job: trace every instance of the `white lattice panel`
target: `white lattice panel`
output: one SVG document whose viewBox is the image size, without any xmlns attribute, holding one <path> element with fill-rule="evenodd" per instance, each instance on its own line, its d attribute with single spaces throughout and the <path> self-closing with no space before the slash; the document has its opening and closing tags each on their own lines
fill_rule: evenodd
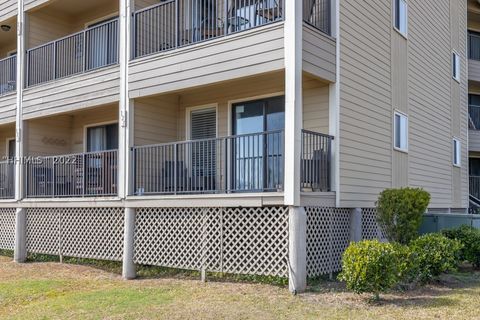
<svg viewBox="0 0 480 320">
<path fill-rule="evenodd" d="M 270 208 L 211 208 L 207 209 L 195 208 L 142 208 L 137 210 L 135 238 L 135 263 L 196 270 L 219 271 L 234 273 L 268 275 L 280 275 L 285 276 L 287 272 L 286 260 L 288 256 L 288 216 L 286 208 L 280 207 Z"/>
<path fill-rule="evenodd" d="M 265 207 L 263 208 L 230 208 L 226 209 L 223 217 L 223 240 L 222 244 L 223 250 L 223 271 L 229 273 L 233 273 L 263 275 L 271 275 L 288 276 L 288 209 L 285 207 Z"/>
<path fill-rule="evenodd" d="M 60 253 L 59 243 L 60 239 L 60 209 L 44 208 L 36 208 L 34 209 L 27 209 L 26 222 L 26 244 L 27 252 L 44 254 L 59 255 Z"/>
<path fill-rule="evenodd" d="M 15 242 L 15 224 L 16 208 L 2 208 L 0 211 L 0 249 L 13 250 Z"/>
<path fill-rule="evenodd" d="M 26 246 L 28 252 L 35 253 L 58 255 L 109 260 L 121 260 L 123 249 L 123 209 L 119 208 L 36 208 L 27 210 Z"/>
<path fill-rule="evenodd" d="M 124 212 L 122 208 L 66 208 L 62 210 L 61 219 L 61 251 L 64 256 L 87 258 L 108 260 L 121 261 L 123 256 Z"/>
<path fill-rule="evenodd" d="M 308 277 L 315 277 L 333 272 L 341 271 L 341 258 L 343 253 L 350 241 L 350 209 L 314 207 L 306 207 L 307 221 L 307 273 Z"/>
<path fill-rule="evenodd" d="M 368 240 L 377 239 L 385 242 L 386 238 L 385 234 L 377 222 L 377 213 L 376 208 L 363 208 L 362 211 L 362 239 Z"/>
<path fill-rule="evenodd" d="M 199 270 L 203 268 L 218 270 L 219 262 L 219 257 L 214 250 L 207 250 L 211 248 L 217 248 L 220 237 L 220 228 L 217 227 L 219 210 L 213 210 L 198 208 L 137 208 L 135 235 L 135 254 L 134 259 L 136 263 L 186 269 Z"/>
</svg>

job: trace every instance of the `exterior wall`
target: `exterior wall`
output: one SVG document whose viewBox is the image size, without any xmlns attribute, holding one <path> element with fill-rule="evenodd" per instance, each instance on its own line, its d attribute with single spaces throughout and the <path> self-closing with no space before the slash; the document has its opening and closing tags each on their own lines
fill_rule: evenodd
<svg viewBox="0 0 480 320">
<path fill-rule="evenodd" d="M 1 97 L 0 98 L 0 124 L 6 123 L 10 123 L 15 121 L 16 107 L 16 97 L 15 93 L 11 93 Z"/>
<path fill-rule="evenodd" d="M 479 152 L 480 150 L 480 131 L 478 130 L 469 130 L 469 139 L 468 150 L 471 152 Z"/>
<path fill-rule="evenodd" d="M 329 85 L 314 79 L 304 78 L 303 87 L 303 128 L 307 130 L 328 134 L 329 132 Z"/>
<path fill-rule="evenodd" d="M 8 154 L 7 152 L 8 148 L 8 140 L 16 138 L 15 137 L 15 128 L 13 124 L 11 124 L 6 126 L 2 126 L 0 129 L 0 161 L 3 161 Z"/>
<path fill-rule="evenodd" d="M 3 21 L 16 15 L 17 13 L 17 0 L 4 0 L 0 2 L 0 21 Z"/>
<path fill-rule="evenodd" d="M 170 52 L 157 54 L 134 60 L 130 64 L 129 76 L 130 98 L 135 98 L 225 81 L 243 77 L 256 75 L 271 71 L 284 69 L 283 52 L 283 23 L 278 23 L 242 32 L 238 34 L 193 45 L 187 48 Z"/>
<path fill-rule="evenodd" d="M 305 23 L 304 22 L 303 31 L 303 70 L 318 77 L 332 82 L 336 82 L 336 43 L 334 38 L 328 36 Z"/>
<path fill-rule="evenodd" d="M 89 125 L 114 122 L 118 121 L 118 105 L 113 104 L 106 106 L 66 115 L 66 114 L 49 117 L 34 119 L 27 121 L 27 143 L 26 154 L 31 156 L 54 155 L 60 155 L 85 152 L 84 143 L 85 145 L 85 127 Z"/>
<path fill-rule="evenodd" d="M 341 62 L 340 74 L 340 207 L 372 207 L 380 192 L 386 188 L 408 185 L 422 187 L 432 194 L 431 206 L 440 208 L 451 207 L 464 207 L 468 205 L 466 143 L 467 106 L 466 51 L 466 5 L 461 1 L 425 1 L 415 0 L 409 1 L 409 23 L 408 40 L 403 39 L 392 27 L 392 3 L 388 1 L 370 1 L 361 3 L 345 0 L 340 3 Z M 393 151 L 393 109 L 407 113 L 409 117 L 409 154 Z M 463 147 L 461 170 L 452 166 L 452 139 L 454 135 L 461 139 Z M 452 47 L 461 57 L 461 84 L 454 83 L 451 76 L 451 63 Z"/>
<path fill-rule="evenodd" d="M 119 101 L 119 67 L 116 65 L 85 73 L 57 80 L 30 88 L 24 90 L 23 105 L 23 111 L 25 119 L 92 107 Z"/>
</svg>

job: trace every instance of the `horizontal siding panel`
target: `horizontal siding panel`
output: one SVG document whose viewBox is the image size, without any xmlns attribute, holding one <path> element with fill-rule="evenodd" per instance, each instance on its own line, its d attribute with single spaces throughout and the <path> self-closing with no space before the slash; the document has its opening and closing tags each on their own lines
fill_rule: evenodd
<svg viewBox="0 0 480 320">
<path fill-rule="evenodd" d="M 303 29 L 303 70 L 318 77 L 332 82 L 336 81 L 336 43 L 334 39 L 311 27 L 311 26 L 304 24 Z"/>
<path fill-rule="evenodd" d="M 16 15 L 17 13 L 17 1 L 15 0 L 3 0 L 1 1 L 0 2 L 0 21 L 3 21 L 8 19 Z"/>
<path fill-rule="evenodd" d="M 471 80 L 476 81 L 480 81 L 480 61 L 470 59 L 469 61 L 468 59 L 468 79 Z"/>
<path fill-rule="evenodd" d="M 119 101 L 119 66 L 112 66 L 83 74 L 77 75 L 63 79 L 29 88 L 24 91 L 23 111 L 26 119 L 38 116 L 76 110 Z"/>
<path fill-rule="evenodd" d="M 476 130 L 469 130 L 469 151 L 471 151 L 480 152 L 480 131 Z"/>
<path fill-rule="evenodd" d="M 16 108 L 16 95 L 15 93 L 11 93 L 4 96 L 0 96 L 0 124 L 15 122 Z"/>
<path fill-rule="evenodd" d="M 283 69 L 284 65 L 283 38 L 283 24 L 277 24 L 244 32 L 224 38 L 218 39 L 173 51 L 139 59 L 130 63 L 130 97 L 138 97 L 203 85 Z"/>
</svg>

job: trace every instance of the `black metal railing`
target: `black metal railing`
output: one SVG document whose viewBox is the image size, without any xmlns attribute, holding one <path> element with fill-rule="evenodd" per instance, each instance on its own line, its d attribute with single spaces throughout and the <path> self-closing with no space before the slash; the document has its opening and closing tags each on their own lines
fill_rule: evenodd
<svg viewBox="0 0 480 320">
<path fill-rule="evenodd" d="M 26 75 L 27 73 L 26 86 L 28 87 L 100 68 L 118 63 L 119 42 L 118 25 L 118 18 L 105 23 L 86 29 L 82 31 L 31 49 L 27 50 L 26 55 Z"/>
<path fill-rule="evenodd" d="M 13 160 L 6 160 L 0 162 L 0 199 L 13 199 L 15 194 L 14 185 L 15 187 L 15 165 Z"/>
<path fill-rule="evenodd" d="M 283 131 L 271 131 L 258 133 L 210 139 L 176 142 L 172 143 L 136 147 L 132 148 L 134 169 L 134 190 L 136 195 L 161 194 L 190 194 L 244 192 L 258 192 L 279 191 L 283 190 L 284 169 L 284 136 Z"/>
<path fill-rule="evenodd" d="M 303 17 L 304 21 L 313 26 L 324 33 L 331 35 L 331 0 L 303 0 Z"/>
<path fill-rule="evenodd" d="M 480 36 L 479 34 L 469 33 L 468 36 L 468 58 L 474 60 L 480 60 Z"/>
<path fill-rule="evenodd" d="M 284 0 L 170 0 L 136 11 L 133 19 L 134 33 L 132 38 L 133 58 L 169 50 L 220 37 L 278 21 L 283 20 L 284 16 Z"/>
<path fill-rule="evenodd" d="M 16 55 L 0 60 L 0 96 L 12 92 L 16 91 L 16 64 L 17 60 Z"/>
<path fill-rule="evenodd" d="M 332 150 L 332 143 L 333 137 L 323 134 L 306 130 L 303 130 L 302 135 L 301 168 L 301 191 L 324 192 L 331 191 L 331 172 Z"/>
<path fill-rule="evenodd" d="M 111 151 L 93 152 L 75 154 L 41 157 L 33 157 L 25 161 L 25 180 L 26 194 L 27 198 L 50 197 L 75 197 L 98 196 L 113 196 L 117 195 L 118 176 L 117 167 L 118 155 L 116 149 Z"/>
</svg>

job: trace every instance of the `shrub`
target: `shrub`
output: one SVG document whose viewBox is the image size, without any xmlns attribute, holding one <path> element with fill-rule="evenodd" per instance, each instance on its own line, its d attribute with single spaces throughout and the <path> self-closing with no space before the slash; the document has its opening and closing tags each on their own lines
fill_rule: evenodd
<svg viewBox="0 0 480 320">
<path fill-rule="evenodd" d="M 430 194 L 422 189 L 412 188 L 403 188 L 399 189 L 389 189 L 385 190 L 381 193 L 377 202 L 377 218 L 378 222 L 383 228 L 389 241 L 403 244 L 407 244 L 412 240 L 418 237 L 418 233 L 422 220 L 424 214 L 430 201 Z"/>
<path fill-rule="evenodd" d="M 343 271 L 338 275 L 339 280 L 344 281 L 348 289 L 358 294 L 365 293 L 370 293 L 374 294 L 375 299 L 379 299 L 379 294 L 392 288 L 398 283 L 400 274 L 399 257 L 393 244 L 385 243 L 381 243 L 376 239 L 371 241 L 364 241 L 356 243 L 351 243 L 343 255 L 342 263 Z"/>
<path fill-rule="evenodd" d="M 411 251 L 413 262 L 410 272 L 412 274 L 416 274 L 416 279 L 410 279 L 411 281 L 415 281 L 425 283 L 445 272 L 455 270 L 458 264 L 460 252 L 462 245 L 458 240 L 449 239 L 441 234 L 426 234 L 412 241 L 409 247 Z"/>
<path fill-rule="evenodd" d="M 480 266 L 480 230 L 473 227 L 466 225 L 454 229 L 444 230 L 442 232 L 447 238 L 451 239 L 455 239 L 459 241 L 463 246 L 460 252 L 460 259 L 463 261 L 467 261 L 471 263 L 474 267 L 479 268 Z"/>
</svg>

